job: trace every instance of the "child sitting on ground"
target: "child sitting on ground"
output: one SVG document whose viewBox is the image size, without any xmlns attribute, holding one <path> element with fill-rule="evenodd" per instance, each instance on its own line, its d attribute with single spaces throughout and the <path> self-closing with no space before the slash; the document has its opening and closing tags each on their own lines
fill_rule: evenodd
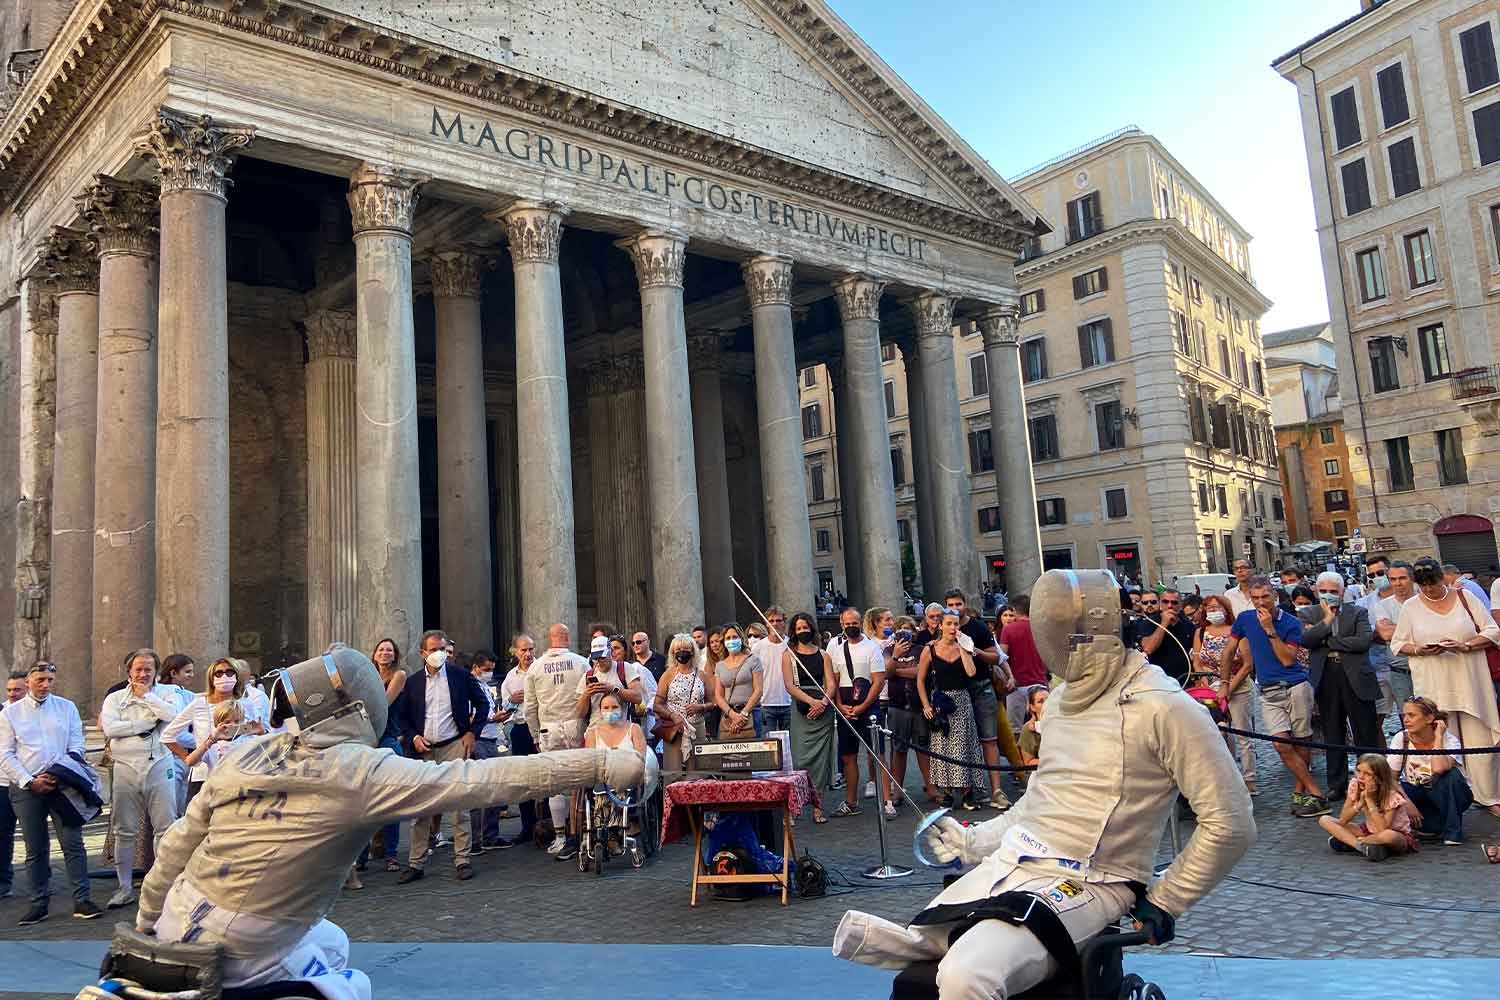
<svg viewBox="0 0 1500 1000">
<path fill-rule="evenodd" d="M 1035 765 L 1039 763 L 1041 736 L 1038 726 L 1042 718 L 1044 707 L 1049 695 L 1048 689 L 1044 687 L 1036 687 L 1029 693 L 1027 705 L 1027 721 L 1023 724 L 1018 740 L 1018 745 L 1023 765 Z M 1023 788 L 1027 785 L 1032 772 L 1019 772 L 1018 777 Z"/>
<path fill-rule="evenodd" d="M 1366 754 L 1360 757 L 1339 818 L 1324 816 L 1319 818 L 1319 826 L 1329 834 L 1329 847 L 1336 852 L 1363 854 L 1368 861 L 1379 862 L 1390 856 L 1415 852 L 1418 848 L 1412 829 L 1412 814 L 1417 811 L 1400 791 L 1394 773 L 1383 755 Z M 1353 820 L 1362 813 L 1365 819 L 1357 825 Z"/>
</svg>

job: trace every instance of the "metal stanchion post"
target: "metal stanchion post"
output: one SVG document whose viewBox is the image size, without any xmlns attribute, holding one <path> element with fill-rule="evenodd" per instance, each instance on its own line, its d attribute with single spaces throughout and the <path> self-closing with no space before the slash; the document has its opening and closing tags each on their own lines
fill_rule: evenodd
<svg viewBox="0 0 1500 1000">
<path fill-rule="evenodd" d="M 880 864 L 863 872 L 863 877 L 878 880 L 887 880 L 913 875 L 913 868 L 892 865 L 888 863 L 885 830 L 886 820 L 884 812 L 885 800 L 882 796 L 876 806 L 880 853 Z M 872 718 L 870 726 L 870 745 L 881 753 L 885 750 L 884 734 L 878 721 Z M 895 781 L 894 776 L 888 775 L 889 780 Z"/>
</svg>

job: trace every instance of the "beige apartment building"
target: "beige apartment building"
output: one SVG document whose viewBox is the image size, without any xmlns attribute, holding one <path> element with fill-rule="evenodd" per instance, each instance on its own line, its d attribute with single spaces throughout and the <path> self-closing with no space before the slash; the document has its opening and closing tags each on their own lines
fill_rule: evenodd
<svg viewBox="0 0 1500 1000">
<path fill-rule="evenodd" d="M 1358 13 L 1276 60 L 1275 69 L 1297 86 L 1340 377 L 1353 486 L 1363 532 L 1373 546 L 1406 557 L 1433 553 L 1481 572 L 1497 559 L 1494 525 L 1500 514 L 1500 343 L 1495 335 L 1500 309 L 1500 3 L 1428 0 L 1364 0 Z"/>
<path fill-rule="evenodd" d="M 1274 566 L 1287 540 L 1258 322 L 1271 303 L 1254 285 L 1249 256 L 1250 236 L 1155 138 L 1132 126 L 1026 172 L 1011 183 L 1054 229 L 1028 245 L 1016 274 L 1021 291 L 1019 335 L 1028 425 L 1002 431 L 1029 435 L 1045 566 L 1108 567 L 1148 584 L 1190 573 L 1225 572 L 1232 558 L 1248 553 L 1261 568 Z M 954 361 L 968 456 L 976 551 L 967 587 L 1005 586 L 1005 541 L 996 498 L 993 441 L 982 339 L 972 325 L 954 329 Z M 803 428 L 815 565 L 821 587 L 846 590 L 842 488 L 854 474 L 839 462 L 837 406 L 826 368 L 802 370 Z M 923 536 L 912 463 L 905 374 L 900 346 L 886 343 L 883 368 L 899 527 L 910 590 L 927 594 L 950 583 L 921 579 Z"/>
</svg>

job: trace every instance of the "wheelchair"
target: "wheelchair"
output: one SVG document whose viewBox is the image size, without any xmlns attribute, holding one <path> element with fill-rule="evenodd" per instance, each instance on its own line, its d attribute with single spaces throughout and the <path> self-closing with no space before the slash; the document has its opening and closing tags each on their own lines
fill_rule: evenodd
<svg viewBox="0 0 1500 1000">
<path fill-rule="evenodd" d="M 580 795 L 578 822 L 579 838 L 578 864 L 580 872 L 592 871 L 601 877 L 612 858 L 625 857 L 633 869 L 641 869 L 648 858 L 655 856 L 660 839 L 662 796 L 660 785 L 648 791 L 649 784 L 629 790 L 622 796 L 602 786 L 584 790 Z"/>
<path fill-rule="evenodd" d="M 286 981 L 251 987 L 225 988 L 222 983 L 223 951 L 220 945 L 209 943 L 165 943 L 137 932 L 127 923 L 118 923 L 101 966 L 99 983 L 83 987 L 74 1000 L 271 1000 L 321 1000 L 321 995 L 306 981 Z"/>
<path fill-rule="evenodd" d="M 1078 977 L 1071 983 L 1053 978 L 1015 996 L 1012 1000 L 1166 1000 L 1160 986 L 1145 981 L 1139 975 L 1123 971 L 1123 949 L 1149 942 L 1149 934 L 1142 932 L 1123 932 L 1115 927 L 1107 927 L 1100 933 L 1079 946 L 1080 969 Z M 893 984 L 891 1000 L 938 1000 L 937 977 L 938 961 L 913 963 L 898 973 Z"/>
</svg>

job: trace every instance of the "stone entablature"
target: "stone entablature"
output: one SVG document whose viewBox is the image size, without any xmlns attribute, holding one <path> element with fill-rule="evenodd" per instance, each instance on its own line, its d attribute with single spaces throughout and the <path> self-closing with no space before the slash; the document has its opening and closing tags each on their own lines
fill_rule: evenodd
<svg viewBox="0 0 1500 1000">
<path fill-rule="evenodd" d="M 914 288 L 933 282 L 922 273 L 973 274 L 966 293 L 978 294 L 981 256 L 1005 260 L 1040 223 L 989 168 L 969 162 L 969 153 L 905 93 L 838 43 L 837 31 L 816 16 L 822 5 L 780 4 L 793 29 L 816 39 L 815 51 L 864 95 L 871 108 L 925 156 L 922 166 L 941 173 L 967 191 L 976 211 L 955 209 L 616 104 L 608 100 L 326 13 L 272 0 L 216 0 L 206 5 L 177 0 L 131 0 L 109 4 L 84 1 L 0 128 L 0 207 L 33 185 L 45 159 L 99 83 L 139 40 L 143 22 L 156 14 L 175 36 L 199 33 L 211 25 L 216 50 L 232 45 L 267 53 L 266 42 L 295 45 L 322 56 L 320 72 L 340 62 L 369 81 L 371 68 L 409 82 L 395 92 L 411 103 L 410 118 L 396 116 L 403 148 L 428 132 L 441 100 L 417 96 L 410 82 L 444 90 L 454 98 L 445 115 L 465 114 L 485 121 L 496 112 L 515 116 L 521 125 L 548 120 L 567 132 L 616 141 L 684 163 L 704 164 L 718 175 L 763 181 L 779 189 L 808 196 L 787 214 L 794 230 L 841 204 L 869 216 L 844 215 L 836 234 L 877 238 L 878 221 L 909 224 L 913 232 L 891 231 L 890 244 L 909 249 L 935 235 L 952 239 L 953 247 L 933 248 L 928 265 L 901 276 Z M 201 103 L 216 116 L 245 121 L 252 105 L 219 98 L 210 78 L 192 85 L 167 79 L 168 103 Z M 285 119 L 252 122 L 264 133 L 293 146 L 304 143 Z M 331 145 L 325 128 L 311 145 L 337 155 L 351 155 L 345 148 Z M 879 256 L 856 244 L 848 249 L 872 260 Z M 752 245 L 749 249 L 784 251 L 782 246 Z M 827 263 L 848 268 L 848 255 Z M 509 186 L 495 191 L 531 193 Z M 452 158 L 434 149 L 434 159 Z"/>
</svg>

